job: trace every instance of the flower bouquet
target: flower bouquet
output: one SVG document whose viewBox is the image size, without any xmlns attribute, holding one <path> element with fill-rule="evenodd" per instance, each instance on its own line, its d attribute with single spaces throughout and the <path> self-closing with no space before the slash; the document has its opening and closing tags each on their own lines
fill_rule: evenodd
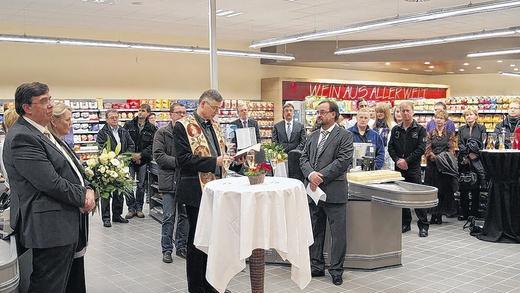
<svg viewBox="0 0 520 293">
<path fill-rule="evenodd" d="M 260 184 L 264 182 L 265 176 L 266 173 L 271 171 L 272 170 L 270 165 L 264 162 L 261 163 L 255 166 L 249 167 L 248 168 L 244 173 L 245 176 L 247 176 L 251 185 Z"/>
<path fill-rule="evenodd" d="M 270 161 L 271 167 L 275 170 L 277 166 L 277 165 L 287 160 L 289 156 L 285 152 L 283 146 L 280 145 L 275 143 L 265 143 L 261 145 L 265 152 L 266 160 Z M 273 171 L 273 176 L 275 176 L 274 172 Z"/>
<path fill-rule="evenodd" d="M 87 178 L 94 187 L 101 198 L 107 199 L 111 197 L 113 192 L 117 190 L 121 192 L 129 191 L 131 192 L 133 188 L 133 181 L 129 175 L 129 166 L 130 154 L 120 154 L 121 148 L 120 144 L 117 145 L 114 151 L 111 151 L 110 139 L 108 140 L 100 154 L 96 158 L 92 158 L 87 161 L 87 166 L 85 169 L 85 174 Z"/>
</svg>

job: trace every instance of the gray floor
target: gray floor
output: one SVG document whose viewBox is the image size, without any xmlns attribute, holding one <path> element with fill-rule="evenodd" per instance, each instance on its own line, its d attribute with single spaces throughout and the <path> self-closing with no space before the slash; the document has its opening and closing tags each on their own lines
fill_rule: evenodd
<svg viewBox="0 0 520 293">
<path fill-rule="evenodd" d="M 447 219 L 447 223 L 430 226 L 430 236 L 426 238 L 418 238 L 416 226 L 409 232 L 403 235 L 403 266 L 373 271 L 346 270 L 344 274 L 344 285 L 335 287 L 330 281 L 330 277 L 314 278 L 303 292 L 476 292 L 520 292 L 520 245 L 489 243 L 478 240 L 462 230 L 462 223 L 454 219 Z M 185 261 L 175 256 L 173 264 L 162 264 L 160 246 L 160 224 L 149 217 L 142 219 L 132 219 L 129 224 L 115 224 L 110 228 L 103 228 L 99 214 L 91 218 L 91 229 L 90 240 L 86 258 L 86 268 L 88 292 L 116 293 L 121 292 L 187 292 L 185 269 Z M 266 270 L 265 292 L 301 292 L 290 279 L 290 268 L 281 266 L 268 266 Z M 248 271 L 237 274 L 228 287 L 232 292 L 250 292 Z"/>
</svg>

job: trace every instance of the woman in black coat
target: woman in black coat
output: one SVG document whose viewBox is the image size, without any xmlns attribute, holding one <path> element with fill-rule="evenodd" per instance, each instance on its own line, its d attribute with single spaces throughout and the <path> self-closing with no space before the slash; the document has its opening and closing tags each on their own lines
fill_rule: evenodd
<svg viewBox="0 0 520 293">
<path fill-rule="evenodd" d="M 460 127 L 458 131 L 458 141 L 459 155 L 458 153 L 459 169 L 459 173 L 475 172 L 478 176 L 477 182 L 472 189 L 460 189 L 460 202 L 462 215 L 459 216 L 458 220 L 467 220 L 469 216 L 477 216 L 479 206 L 480 188 L 480 182 L 485 176 L 483 168 L 480 159 L 479 151 L 483 149 L 484 143 L 484 139 L 486 136 L 486 129 L 484 125 L 477 123 L 478 117 L 478 111 L 475 109 L 468 109 L 463 112 L 466 124 Z M 471 211 L 469 208 L 469 193 L 471 193 Z"/>
</svg>

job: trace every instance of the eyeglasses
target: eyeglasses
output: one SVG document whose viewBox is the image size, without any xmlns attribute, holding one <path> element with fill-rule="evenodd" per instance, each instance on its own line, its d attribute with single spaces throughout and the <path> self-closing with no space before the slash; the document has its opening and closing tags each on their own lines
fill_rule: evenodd
<svg viewBox="0 0 520 293">
<path fill-rule="evenodd" d="M 322 110 L 320 111 L 316 111 L 316 114 L 319 115 L 324 115 L 333 111 L 326 111 Z"/>
<path fill-rule="evenodd" d="M 31 103 L 32 104 L 39 104 L 43 106 L 48 106 L 49 104 L 53 104 L 54 101 L 53 101 L 51 96 L 47 97 L 49 98 L 43 98 L 38 101 L 39 102 Z"/>
<path fill-rule="evenodd" d="M 220 104 L 216 105 L 212 105 L 208 102 L 206 100 L 205 104 L 209 105 L 208 106 L 212 108 L 212 110 L 216 111 L 220 109 Z"/>
</svg>

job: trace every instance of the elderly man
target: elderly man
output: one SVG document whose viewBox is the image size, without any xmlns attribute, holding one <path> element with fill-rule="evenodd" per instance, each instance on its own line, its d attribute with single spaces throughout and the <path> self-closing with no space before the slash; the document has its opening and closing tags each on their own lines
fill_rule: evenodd
<svg viewBox="0 0 520 293">
<path fill-rule="evenodd" d="M 509 115 L 502 120 L 501 122 L 496 125 L 494 132 L 498 135 L 505 134 L 505 148 L 510 149 L 512 144 L 510 137 L 511 133 L 514 133 L 516 128 L 520 126 L 520 99 L 514 99 L 509 105 Z M 498 145 L 498 139 L 497 141 L 497 147 Z"/>
<path fill-rule="evenodd" d="M 94 208 L 95 202 L 94 192 L 83 179 L 79 168 L 70 155 L 51 134 L 46 127 L 51 120 L 53 108 L 48 86 L 38 82 L 21 84 L 15 92 L 15 102 L 16 112 L 21 116 L 9 131 L 5 140 L 3 158 L 10 181 L 11 191 L 11 225 L 15 232 L 17 242 L 23 247 L 32 250 L 33 258 L 33 265 L 30 279 L 29 292 L 65 292 L 79 233 L 80 212 L 89 212 Z"/>
<path fill-rule="evenodd" d="M 237 126 L 237 128 L 254 128 L 256 137 L 257 143 L 261 143 L 261 140 L 258 123 L 257 121 L 253 119 L 248 117 L 248 110 L 247 105 L 243 104 L 239 104 L 237 108 L 239 117 L 240 118 L 232 122 L 232 124 Z M 233 142 L 236 146 L 236 135 L 233 139 Z"/>
<path fill-rule="evenodd" d="M 283 146 L 285 152 L 287 153 L 292 150 L 297 149 L 302 151 L 306 141 L 306 133 L 304 125 L 298 122 L 293 120 L 294 110 L 294 106 L 290 103 L 286 103 L 283 107 L 283 114 L 284 120 L 281 121 L 275 124 L 272 130 L 272 141 L 279 144 Z"/>
<path fill-rule="evenodd" d="M 170 107 L 170 112 L 171 122 L 161 128 L 155 133 L 153 147 L 153 155 L 156 162 L 160 169 L 158 176 L 158 190 L 163 194 L 162 198 L 163 202 L 163 217 L 161 237 L 161 244 L 163 256 L 162 261 L 168 264 L 172 262 L 173 241 L 175 240 L 176 255 L 186 259 L 186 247 L 188 228 L 186 209 L 183 204 L 179 204 L 175 196 L 176 189 L 180 175 L 180 168 L 177 161 L 173 135 L 173 130 L 175 123 L 186 115 L 186 108 L 182 105 L 174 102 Z M 175 238 L 172 240 L 176 215 L 177 210 L 178 220 Z"/>
<path fill-rule="evenodd" d="M 173 140 L 176 151 L 178 164 L 180 168 L 180 180 L 178 181 L 176 195 L 180 204 L 185 204 L 189 223 L 186 264 L 188 287 L 188 292 L 217 292 L 208 282 L 205 277 L 207 259 L 207 255 L 193 245 L 203 187 L 208 182 L 222 177 L 224 171 L 222 167 L 225 154 L 225 139 L 218 123 L 214 119 L 215 115 L 219 112 L 223 99 L 219 92 L 215 90 L 207 90 L 199 97 L 199 105 L 193 114 L 177 121 L 173 129 Z"/>
<path fill-rule="evenodd" d="M 306 184 L 310 184 L 310 188 L 314 191 L 319 187 L 326 193 L 326 201 L 319 201 L 317 205 L 309 197 L 309 207 L 311 215 L 312 227 L 314 238 L 314 244 L 310 247 L 311 273 L 313 277 L 324 276 L 325 264 L 323 254 L 323 246 L 325 238 L 326 220 L 329 220 L 332 241 L 329 271 L 334 285 L 342 285 L 343 264 L 346 251 L 346 222 L 347 186 L 346 174 L 352 162 L 353 152 L 353 134 L 336 124 L 340 114 L 337 104 L 330 101 L 322 101 L 317 108 L 317 120 L 321 127 L 310 135 L 300 160 L 300 165 L 306 180 Z"/>
</svg>

